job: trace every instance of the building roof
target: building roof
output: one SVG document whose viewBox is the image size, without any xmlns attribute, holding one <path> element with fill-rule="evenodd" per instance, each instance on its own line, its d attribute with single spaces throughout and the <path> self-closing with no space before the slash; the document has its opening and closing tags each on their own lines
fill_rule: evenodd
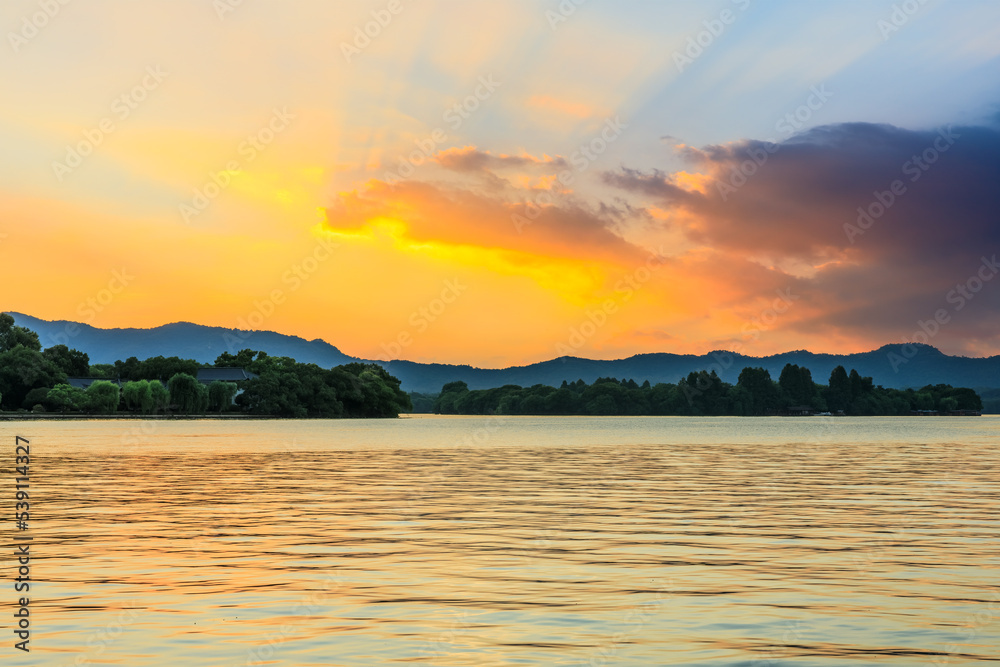
<svg viewBox="0 0 1000 667">
<path fill-rule="evenodd" d="M 197 374 L 198 381 L 207 384 L 215 381 L 232 382 L 237 382 L 256 378 L 257 374 L 246 371 L 242 368 L 234 367 L 226 367 L 224 368 L 199 368 Z"/>
</svg>

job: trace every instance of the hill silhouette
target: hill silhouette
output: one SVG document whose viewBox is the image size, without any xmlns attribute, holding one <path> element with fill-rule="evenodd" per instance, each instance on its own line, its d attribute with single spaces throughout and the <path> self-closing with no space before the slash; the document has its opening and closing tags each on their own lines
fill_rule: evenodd
<svg viewBox="0 0 1000 667">
<path fill-rule="evenodd" d="M 987 389 L 1000 389 L 1000 356 L 973 358 L 947 355 L 932 346 L 891 344 L 869 352 L 844 355 L 827 354 L 798 350 L 758 358 L 719 350 L 702 356 L 665 353 L 643 354 L 616 360 L 593 360 L 575 357 L 562 357 L 529 365 L 497 369 L 484 369 L 471 366 L 397 361 L 386 362 L 353 358 L 322 339 L 310 340 L 269 331 L 244 332 L 183 322 L 146 329 L 100 329 L 89 325 L 64 321 L 47 321 L 18 313 L 11 313 L 18 325 L 37 331 L 44 348 L 61 343 L 88 353 L 92 363 L 109 363 L 132 356 L 142 359 L 158 355 L 183 357 L 209 364 L 224 351 L 235 352 L 244 347 L 264 351 L 273 356 L 287 356 L 326 368 L 356 361 L 376 361 L 401 381 L 403 390 L 430 393 L 439 392 L 445 383 L 462 380 L 472 389 L 486 389 L 512 384 L 528 387 L 539 383 L 554 386 L 581 379 L 588 383 L 603 377 L 674 383 L 692 371 L 715 370 L 725 382 L 735 383 L 743 367 L 764 367 L 776 378 L 788 362 L 809 368 L 817 382 L 825 382 L 837 364 L 874 378 L 875 384 L 901 389 L 940 384 Z"/>
</svg>

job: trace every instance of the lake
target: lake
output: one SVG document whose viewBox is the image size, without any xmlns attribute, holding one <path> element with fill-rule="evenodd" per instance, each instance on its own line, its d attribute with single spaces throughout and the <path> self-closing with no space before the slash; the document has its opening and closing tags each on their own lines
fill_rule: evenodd
<svg viewBox="0 0 1000 667">
<path fill-rule="evenodd" d="M 421 416 L 381 421 L 108 421 L 3 423 L 3 553 L 4 665 L 470 665 L 646 665 L 749 666 L 974 665 L 1000 659 L 1000 418 L 757 418 L 445 417 Z M 13 650 L 15 540 L 31 535 L 31 654 Z M 31 440 L 31 517 L 27 533 L 14 530 L 14 435 Z"/>
</svg>

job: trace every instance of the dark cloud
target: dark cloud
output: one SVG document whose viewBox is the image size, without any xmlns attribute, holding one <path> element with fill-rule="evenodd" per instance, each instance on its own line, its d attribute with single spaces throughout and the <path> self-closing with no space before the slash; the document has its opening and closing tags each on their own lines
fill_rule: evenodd
<svg viewBox="0 0 1000 667">
<path fill-rule="evenodd" d="M 671 182 L 663 172 L 640 172 L 626 169 L 605 175 L 606 183 L 659 199 L 662 205 L 686 209 L 702 217 L 705 223 L 694 236 L 707 244 L 776 253 L 786 256 L 814 257 L 845 250 L 893 254 L 902 249 L 922 256 L 938 254 L 946 249 L 1000 242 L 995 212 L 1000 210 L 1000 133 L 987 127 L 966 127 L 918 132 L 881 125 L 855 123 L 818 128 L 779 145 L 753 141 L 689 150 L 686 157 L 714 177 L 707 193 L 688 191 Z M 879 214 L 880 198 L 891 206 L 870 224 L 865 217 L 856 231 L 844 225 L 858 225 L 858 207 Z M 895 181 L 901 196 L 890 192 Z M 956 237 L 956 225 L 963 230 L 962 238 Z"/>
<path fill-rule="evenodd" d="M 814 315 L 790 325 L 815 332 L 825 327 L 882 340 L 912 333 L 918 323 L 944 307 L 953 316 L 940 335 L 957 339 L 996 329 L 1000 307 L 1000 275 L 958 309 L 958 298 L 948 302 L 949 293 L 975 277 L 986 259 L 1000 252 L 1000 131 L 988 126 L 960 126 L 918 131 L 867 123 L 852 123 L 815 128 L 777 145 L 752 140 L 700 148 L 682 147 L 679 152 L 695 170 L 710 176 L 704 192 L 683 187 L 673 175 L 658 171 L 644 172 L 624 168 L 604 175 L 605 182 L 680 215 L 676 223 L 692 241 L 742 257 L 813 266 L 806 286 Z"/>
</svg>

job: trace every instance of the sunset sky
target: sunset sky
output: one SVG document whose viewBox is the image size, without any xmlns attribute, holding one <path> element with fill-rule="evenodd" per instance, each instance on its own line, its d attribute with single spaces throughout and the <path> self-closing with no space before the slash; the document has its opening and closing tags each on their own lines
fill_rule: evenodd
<svg viewBox="0 0 1000 667">
<path fill-rule="evenodd" d="M 9 0 L 0 5 L 0 282 L 0 310 L 108 327 L 150 327 L 176 321 L 273 331 L 326 340 L 348 354 L 499 367 L 569 355 L 609 359 L 645 352 L 703 353 L 724 348 L 756 355 L 799 349 L 845 354 L 918 337 L 952 354 L 1000 354 L 1000 268 L 992 260 L 1000 250 L 1000 3 L 899 0 L 670 2 L 409 0 L 356 1 L 174 0 L 170 2 Z"/>
</svg>

